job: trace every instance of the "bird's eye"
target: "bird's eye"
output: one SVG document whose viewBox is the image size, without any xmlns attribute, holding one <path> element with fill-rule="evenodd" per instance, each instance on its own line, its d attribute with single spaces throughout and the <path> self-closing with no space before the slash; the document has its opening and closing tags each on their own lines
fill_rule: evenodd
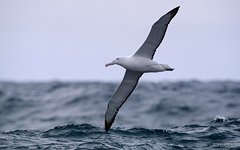
<svg viewBox="0 0 240 150">
<path fill-rule="evenodd" d="M 119 60 L 119 58 L 116 58 L 116 60 Z"/>
</svg>

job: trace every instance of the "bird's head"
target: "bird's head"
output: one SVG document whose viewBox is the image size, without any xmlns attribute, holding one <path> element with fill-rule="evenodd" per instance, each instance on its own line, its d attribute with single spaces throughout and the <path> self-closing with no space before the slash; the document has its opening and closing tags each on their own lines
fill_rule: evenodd
<svg viewBox="0 0 240 150">
<path fill-rule="evenodd" d="M 105 67 L 106 67 L 116 64 L 121 65 L 123 63 L 124 59 L 123 57 L 119 57 L 117 58 L 111 62 L 106 64 L 105 63 Z"/>
</svg>

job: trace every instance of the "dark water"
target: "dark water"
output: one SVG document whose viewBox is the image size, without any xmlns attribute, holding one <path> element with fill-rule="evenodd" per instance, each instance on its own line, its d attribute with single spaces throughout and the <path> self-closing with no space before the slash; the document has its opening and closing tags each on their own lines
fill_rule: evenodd
<svg viewBox="0 0 240 150">
<path fill-rule="evenodd" d="M 155 83 L 145 82 L 139 84 L 129 99 L 123 106 L 118 115 L 112 129 L 106 134 L 103 129 L 104 119 L 104 115 L 109 99 L 117 87 L 118 83 L 86 82 L 61 82 L 27 83 L 0 82 L 0 149 L 137 149 L 135 150 L 144 149 L 211 149 L 240 149 L 240 82 L 226 81 L 203 82 L 197 81 L 190 81 L 186 82 L 159 82 Z"/>
</svg>

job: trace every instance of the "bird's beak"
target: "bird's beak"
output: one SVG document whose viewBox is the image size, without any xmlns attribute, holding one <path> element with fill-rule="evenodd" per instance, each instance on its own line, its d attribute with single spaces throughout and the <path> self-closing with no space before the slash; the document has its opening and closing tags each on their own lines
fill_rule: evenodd
<svg viewBox="0 0 240 150">
<path fill-rule="evenodd" d="M 106 67 L 116 64 L 114 62 L 110 62 L 110 63 L 105 64 L 105 68 Z"/>
</svg>

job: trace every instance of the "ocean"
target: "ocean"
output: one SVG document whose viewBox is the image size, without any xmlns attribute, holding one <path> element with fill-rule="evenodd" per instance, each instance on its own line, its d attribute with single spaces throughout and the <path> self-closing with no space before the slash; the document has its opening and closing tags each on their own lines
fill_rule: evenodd
<svg viewBox="0 0 240 150">
<path fill-rule="evenodd" d="M 197 149 L 206 150 L 212 149 L 221 150 L 229 149 L 234 150 L 240 149 L 240 81 L 208 81 L 206 82 L 194 80 L 190 81 L 172 81 L 150 82 L 140 82 L 132 94 L 120 110 L 111 129 L 106 133 L 104 129 L 104 115 L 110 98 L 120 83 L 114 82 L 62 82 L 58 81 L 46 82 L 12 82 L 0 81 L 0 149 L 19 149 L 23 150 L 28 149 L 93 149 L 106 149 L 119 150 L 123 149 L 144 150 L 180 150 L 182 149 L 193 150 Z"/>
</svg>

